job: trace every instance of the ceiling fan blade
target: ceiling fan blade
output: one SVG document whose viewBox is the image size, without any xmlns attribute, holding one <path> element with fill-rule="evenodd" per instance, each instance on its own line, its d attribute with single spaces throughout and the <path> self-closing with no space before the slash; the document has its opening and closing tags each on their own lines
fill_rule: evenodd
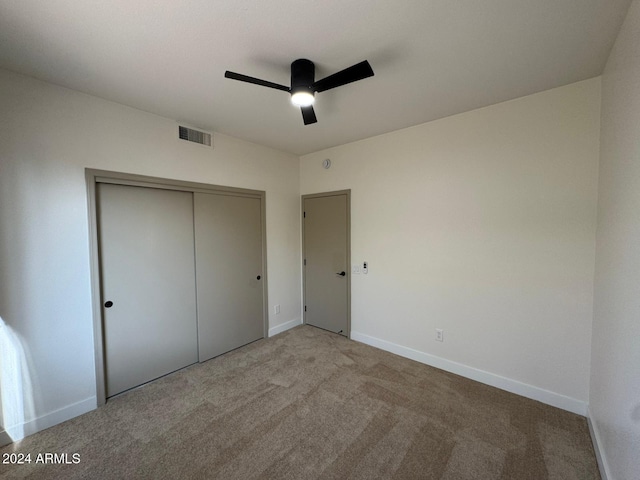
<svg viewBox="0 0 640 480">
<path fill-rule="evenodd" d="M 291 88 L 279 84 L 237 73 L 229 71 L 225 71 L 225 77 L 228 78 L 245 82 L 267 87 L 289 92 Z"/>
<path fill-rule="evenodd" d="M 311 87 L 317 92 L 321 92 L 369 77 L 373 76 L 374 73 L 368 61 L 363 61 L 336 73 L 315 82 Z"/>
<path fill-rule="evenodd" d="M 303 118 L 304 124 L 307 125 L 312 124 L 317 122 L 317 119 L 314 110 L 312 106 L 308 106 L 306 107 L 301 107 L 301 110 Z"/>
</svg>

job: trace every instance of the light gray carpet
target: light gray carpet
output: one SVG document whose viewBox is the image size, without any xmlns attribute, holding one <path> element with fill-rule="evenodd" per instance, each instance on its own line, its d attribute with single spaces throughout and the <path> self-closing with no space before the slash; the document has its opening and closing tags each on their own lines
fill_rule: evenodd
<svg viewBox="0 0 640 480">
<path fill-rule="evenodd" d="M 10 452 L 31 453 L 33 461 L 38 453 L 56 453 L 79 454 L 81 463 L 68 465 L 0 465 L 0 478 L 60 479 L 132 479 L 415 479 L 595 479 L 599 476 L 585 418 L 408 360 L 312 327 L 300 326 L 270 339 L 262 340 L 203 364 L 193 366 L 110 400 L 104 407 L 0 449 L 0 454 Z"/>
</svg>

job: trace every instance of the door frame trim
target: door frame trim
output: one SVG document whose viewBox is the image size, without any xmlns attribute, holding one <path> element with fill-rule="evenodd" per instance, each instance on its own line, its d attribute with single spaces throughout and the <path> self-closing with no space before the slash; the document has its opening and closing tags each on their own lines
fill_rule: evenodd
<svg viewBox="0 0 640 480">
<path fill-rule="evenodd" d="M 302 312 L 303 324 L 306 324 L 306 313 L 304 309 L 306 302 L 306 269 L 304 263 L 306 258 L 305 243 L 304 203 L 306 199 L 324 197 L 346 195 L 347 209 L 347 230 L 346 234 L 347 240 L 347 257 L 346 261 L 347 281 L 347 328 L 346 337 L 351 339 L 351 245 L 351 189 L 343 190 L 301 195 L 301 213 L 302 235 Z"/>
<path fill-rule="evenodd" d="M 86 168 L 85 173 L 85 178 L 87 190 L 89 237 L 90 269 L 90 281 L 93 325 L 96 386 L 96 395 L 98 407 L 104 405 L 106 401 L 105 349 L 103 331 L 101 274 L 97 214 L 96 183 L 103 183 L 182 191 L 196 193 L 205 193 L 256 198 L 261 200 L 262 265 L 263 330 L 263 338 L 268 338 L 268 285 L 267 262 L 266 209 L 266 192 L 264 191 L 208 184 L 172 179 Z"/>
</svg>

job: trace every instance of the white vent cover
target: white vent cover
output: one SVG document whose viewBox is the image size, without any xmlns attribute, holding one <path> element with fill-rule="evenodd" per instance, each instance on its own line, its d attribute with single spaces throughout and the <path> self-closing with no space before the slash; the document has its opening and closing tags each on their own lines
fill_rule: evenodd
<svg viewBox="0 0 640 480">
<path fill-rule="evenodd" d="M 185 140 L 204 145 L 211 146 L 211 134 L 193 129 L 188 127 L 183 126 L 179 126 L 179 138 Z"/>
</svg>

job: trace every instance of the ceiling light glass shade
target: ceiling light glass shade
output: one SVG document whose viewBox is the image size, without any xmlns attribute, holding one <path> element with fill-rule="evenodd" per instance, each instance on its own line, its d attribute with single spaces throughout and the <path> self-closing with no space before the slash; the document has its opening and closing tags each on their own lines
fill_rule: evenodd
<svg viewBox="0 0 640 480">
<path fill-rule="evenodd" d="M 313 94 L 306 91 L 298 91 L 300 92 L 292 93 L 291 100 L 293 104 L 300 107 L 304 107 L 308 106 L 313 105 L 315 99 Z"/>
</svg>

